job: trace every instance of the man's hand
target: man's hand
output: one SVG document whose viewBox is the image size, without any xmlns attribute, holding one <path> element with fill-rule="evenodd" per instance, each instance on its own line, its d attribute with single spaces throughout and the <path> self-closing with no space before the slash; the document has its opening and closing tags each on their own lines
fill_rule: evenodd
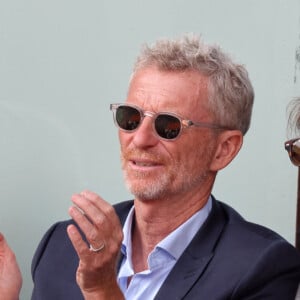
<svg viewBox="0 0 300 300">
<path fill-rule="evenodd" d="M 85 235 L 87 242 L 82 239 L 82 237 L 74 225 L 70 225 L 67 230 L 70 239 L 79 257 L 79 264 L 76 275 L 77 282 L 85 298 L 90 300 L 95 299 L 105 299 L 118 300 L 124 298 L 118 286 L 116 278 L 116 264 L 123 237 L 122 227 L 113 207 L 97 195 L 89 191 L 86 191 L 72 196 L 73 206 L 69 208 L 69 213 Z"/>
<path fill-rule="evenodd" d="M 0 232 L 0 298 L 4 300 L 15 300 L 19 299 L 19 295 L 22 284 L 22 278 L 21 274 L 14 252 L 10 248 L 7 243 L 3 235 Z"/>
</svg>

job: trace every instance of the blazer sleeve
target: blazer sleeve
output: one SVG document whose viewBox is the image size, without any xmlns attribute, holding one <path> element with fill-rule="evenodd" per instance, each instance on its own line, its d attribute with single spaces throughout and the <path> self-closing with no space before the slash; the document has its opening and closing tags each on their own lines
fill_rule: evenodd
<svg viewBox="0 0 300 300">
<path fill-rule="evenodd" d="M 54 224 L 46 233 L 38 246 L 33 258 L 31 267 L 32 277 L 34 285 L 31 300 L 54 300 L 63 300 L 67 299 L 78 300 L 83 300 L 82 294 L 76 282 L 76 271 L 78 266 L 79 260 L 78 256 L 67 234 L 67 228 L 69 224 L 73 224 L 72 220 Z"/>
<path fill-rule="evenodd" d="M 52 234 L 55 230 L 57 226 L 60 223 L 55 223 L 50 227 L 44 235 L 37 248 L 34 254 L 31 265 L 31 272 L 32 278 L 34 281 L 36 268 L 39 263 L 40 259 L 41 259 L 46 248 L 49 240 L 51 239 Z"/>
</svg>

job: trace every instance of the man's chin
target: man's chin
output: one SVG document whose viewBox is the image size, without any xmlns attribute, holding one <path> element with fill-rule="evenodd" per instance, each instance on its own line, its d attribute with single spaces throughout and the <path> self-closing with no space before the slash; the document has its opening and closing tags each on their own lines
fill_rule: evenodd
<svg viewBox="0 0 300 300">
<path fill-rule="evenodd" d="M 161 188 L 158 189 L 158 187 L 154 185 L 150 185 L 149 183 L 145 185 L 141 185 L 139 181 L 139 185 L 137 186 L 131 183 L 126 183 L 126 185 L 131 194 L 135 196 L 135 198 L 136 198 L 142 201 L 148 201 L 155 200 L 161 197 L 163 193 L 161 190 Z"/>
</svg>

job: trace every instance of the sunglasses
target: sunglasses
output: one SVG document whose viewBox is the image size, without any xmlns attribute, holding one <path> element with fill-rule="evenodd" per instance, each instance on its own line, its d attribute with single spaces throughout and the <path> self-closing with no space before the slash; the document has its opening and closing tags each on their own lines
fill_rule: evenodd
<svg viewBox="0 0 300 300">
<path fill-rule="evenodd" d="M 113 113 L 114 121 L 117 127 L 118 127 L 123 131 L 130 133 L 135 131 L 139 127 L 143 120 L 147 116 L 153 118 L 153 127 L 154 131 L 158 137 L 164 140 L 174 140 L 179 137 L 182 132 L 184 128 L 188 128 L 192 126 L 199 127 L 222 130 L 230 130 L 229 128 L 223 127 L 215 124 L 209 123 L 205 123 L 193 122 L 193 121 L 184 119 L 177 115 L 173 113 L 164 112 L 156 113 L 148 111 L 145 111 L 138 107 L 133 105 L 125 104 L 117 103 L 119 104 L 111 104 L 110 109 Z"/>
<path fill-rule="evenodd" d="M 285 142 L 285 148 L 287 151 L 289 156 L 292 163 L 297 166 L 300 167 L 300 138 L 296 138 Z"/>
</svg>

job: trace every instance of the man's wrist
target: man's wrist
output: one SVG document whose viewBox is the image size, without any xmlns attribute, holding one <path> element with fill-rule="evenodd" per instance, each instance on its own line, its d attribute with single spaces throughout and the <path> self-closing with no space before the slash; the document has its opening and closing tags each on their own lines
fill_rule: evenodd
<svg viewBox="0 0 300 300">
<path fill-rule="evenodd" d="M 125 298 L 122 292 L 117 284 L 113 287 L 111 287 L 103 289 L 97 289 L 86 291 L 82 291 L 83 295 L 85 300 L 108 300 L 106 299 L 113 300 L 125 300 Z"/>
</svg>

